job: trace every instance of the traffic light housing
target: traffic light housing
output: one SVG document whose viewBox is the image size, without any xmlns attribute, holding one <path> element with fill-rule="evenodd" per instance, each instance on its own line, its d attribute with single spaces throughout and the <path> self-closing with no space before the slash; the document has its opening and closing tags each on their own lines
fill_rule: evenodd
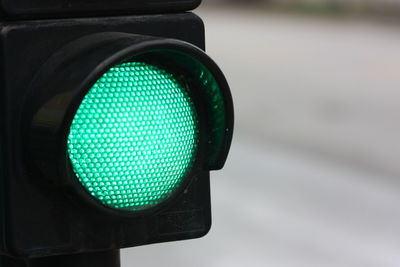
<svg viewBox="0 0 400 267">
<path fill-rule="evenodd" d="M 20 258 L 35 258 L 110 250 L 147 244 L 200 237 L 210 231 L 211 219 L 209 171 L 222 168 L 227 156 L 232 137 L 233 125 L 233 105 L 228 85 L 218 66 L 204 53 L 204 30 L 202 21 L 192 13 L 122 16 L 91 18 L 55 19 L 22 21 L 3 21 L 1 25 L 1 100 L 1 193 L 1 235 L 0 250 L 2 254 Z"/>
<path fill-rule="evenodd" d="M 109 15 L 154 14 L 182 12 L 194 9 L 200 4 L 201 0 L 119 0 L 117 1 L 105 0 L 21 0 L 0 0 L 0 16 L 7 19 L 26 19 L 72 17 L 95 17 Z"/>
</svg>

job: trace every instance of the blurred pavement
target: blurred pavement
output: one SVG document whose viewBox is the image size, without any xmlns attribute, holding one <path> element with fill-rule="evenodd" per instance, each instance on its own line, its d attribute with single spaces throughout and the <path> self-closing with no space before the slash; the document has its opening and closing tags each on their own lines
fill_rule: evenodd
<svg viewBox="0 0 400 267">
<path fill-rule="evenodd" d="M 400 26 L 379 24 L 361 20 L 290 16 L 236 9 L 200 9 L 197 13 L 205 20 L 208 52 L 224 70 L 231 85 L 236 107 L 236 132 L 232 149 L 227 165 L 222 171 L 212 173 L 213 230 L 204 239 L 148 246 L 123 250 L 123 266 L 224 267 L 248 266 L 301 267 L 400 267 L 400 163 L 400 74 Z"/>
</svg>

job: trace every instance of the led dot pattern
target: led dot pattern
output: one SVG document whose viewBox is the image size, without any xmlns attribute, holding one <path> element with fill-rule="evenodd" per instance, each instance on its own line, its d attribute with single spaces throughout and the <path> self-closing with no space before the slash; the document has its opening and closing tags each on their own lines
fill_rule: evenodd
<svg viewBox="0 0 400 267">
<path fill-rule="evenodd" d="M 198 140 L 198 120 L 194 105 L 184 86 L 175 79 L 173 74 L 156 66 L 140 62 L 125 62 L 113 67 L 100 78 L 87 93 L 76 112 L 71 125 L 67 143 L 67 150 L 75 175 L 85 189 L 105 206 L 121 210 L 136 211 L 144 210 L 159 204 L 167 199 L 180 188 L 192 166 L 196 155 Z"/>
</svg>

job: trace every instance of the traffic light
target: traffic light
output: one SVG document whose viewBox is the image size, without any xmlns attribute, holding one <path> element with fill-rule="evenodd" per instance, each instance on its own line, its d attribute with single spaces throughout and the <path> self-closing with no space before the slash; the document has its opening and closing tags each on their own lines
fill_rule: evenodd
<svg viewBox="0 0 400 267">
<path fill-rule="evenodd" d="M 103 0 L 15 0 L 0 0 L 2 17 L 10 20 L 31 18 L 29 19 L 46 18 L 75 17 L 96 17 L 104 15 L 112 15 L 152 14 L 156 14 L 188 11 L 195 8 L 200 4 L 201 0 L 121 0 L 117 1 Z"/>
<path fill-rule="evenodd" d="M 156 1 L 56 0 L 4 0 L 0 2 L 4 17 L 0 25 L 1 65 L 0 196 L 0 254 L 20 259 L 42 259 L 48 257 L 117 250 L 122 248 L 169 241 L 201 237 L 209 231 L 211 222 L 209 171 L 223 168 L 231 143 L 233 127 L 233 105 L 229 88 L 222 72 L 204 52 L 204 28 L 201 19 L 191 13 L 168 13 L 188 10 L 198 5 L 198 1 Z"/>
</svg>

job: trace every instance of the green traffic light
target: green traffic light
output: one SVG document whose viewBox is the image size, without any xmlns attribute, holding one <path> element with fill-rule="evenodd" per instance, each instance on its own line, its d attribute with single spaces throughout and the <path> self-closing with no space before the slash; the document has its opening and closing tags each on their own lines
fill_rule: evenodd
<svg viewBox="0 0 400 267">
<path fill-rule="evenodd" d="M 150 64 L 139 62 L 126 62 L 113 67 L 100 78 L 88 92 L 77 110 L 70 127 L 67 144 L 68 153 L 75 175 L 86 190 L 104 205 L 116 209 L 134 211 L 145 210 L 163 202 L 176 192 L 183 183 L 195 160 L 198 141 L 198 118 L 193 102 L 186 89 L 170 72 Z"/>
</svg>

